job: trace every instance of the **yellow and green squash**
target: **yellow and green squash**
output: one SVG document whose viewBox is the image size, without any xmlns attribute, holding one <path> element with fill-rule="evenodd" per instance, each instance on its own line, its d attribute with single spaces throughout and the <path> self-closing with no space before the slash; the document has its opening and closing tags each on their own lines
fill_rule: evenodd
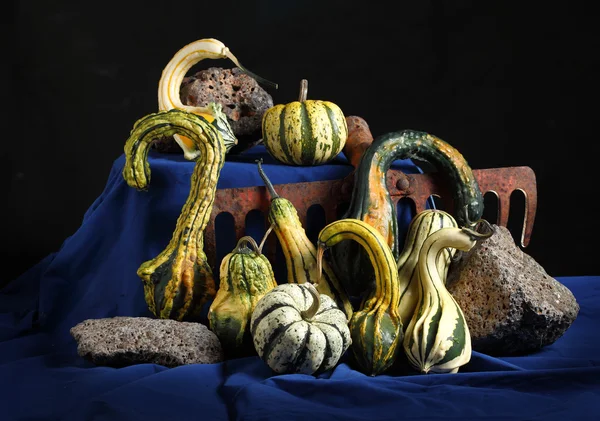
<svg viewBox="0 0 600 421">
<path fill-rule="evenodd" d="M 398 261 L 400 294 L 399 313 L 406 329 L 408 322 L 412 317 L 416 308 L 419 294 L 418 266 L 420 253 L 424 242 L 431 234 L 443 228 L 452 227 L 457 228 L 457 223 L 451 215 L 443 210 L 433 209 L 427 209 L 418 213 L 412 220 L 409 225 L 404 247 Z M 453 257 L 457 250 L 448 246 L 440 252 L 437 259 L 437 272 L 444 283 Z"/>
<path fill-rule="evenodd" d="M 148 151 L 153 140 L 158 137 L 181 134 L 192 140 L 198 150 L 202 152 L 197 160 L 192 174 L 190 192 L 179 217 L 171 239 L 166 247 L 158 256 L 141 264 L 137 272 L 138 276 L 143 280 L 145 299 L 150 310 L 156 317 L 180 320 L 196 319 L 200 315 L 203 305 L 215 296 L 215 284 L 212 271 L 204 252 L 204 230 L 210 218 L 218 179 L 225 159 L 225 147 L 223 139 L 217 128 L 198 115 L 180 110 L 174 109 L 149 115 L 136 122 L 124 147 L 126 160 L 122 174 L 128 185 L 139 190 L 146 190 L 150 181 L 150 169 L 147 159 Z"/>
<path fill-rule="evenodd" d="M 359 310 L 354 312 L 350 322 L 350 329 L 352 341 L 351 349 L 360 370 L 366 374 L 373 376 L 383 373 L 392 366 L 402 345 L 403 331 L 401 318 L 398 313 L 399 295 L 398 272 L 395 260 L 385 239 L 376 229 L 361 220 L 353 219 L 343 219 L 331 223 L 322 229 L 318 237 L 318 263 L 322 261 L 325 250 L 332 249 L 340 242 L 346 240 L 352 240 L 362 247 L 369 258 L 375 274 L 375 284 L 367 299 L 363 301 Z"/>
<path fill-rule="evenodd" d="M 450 183 L 456 211 L 454 216 L 459 226 L 470 226 L 482 216 L 484 203 L 482 194 L 470 167 L 460 152 L 444 141 L 426 132 L 405 130 L 378 136 L 364 153 L 355 172 L 351 203 L 342 218 L 352 218 L 361 220 L 376 228 L 383 235 L 397 261 L 400 254 L 396 209 L 389 193 L 386 182 L 386 173 L 395 160 L 412 158 L 431 163 Z M 354 296 L 360 296 L 372 283 L 373 275 L 368 258 L 362 249 L 355 242 L 344 242 L 332 250 L 331 257 L 333 269 L 348 293 Z"/>
<path fill-rule="evenodd" d="M 320 165 L 329 162 L 341 152 L 345 144 L 348 134 L 347 122 L 341 109 L 334 102 L 317 100 L 307 100 L 307 81 L 303 79 L 301 85 L 301 93 L 298 101 L 294 101 L 287 104 L 278 104 L 268 109 L 263 115 L 262 126 L 263 142 L 268 152 L 277 160 L 287 165 L 304 166 Z"/>
<path fill-rule="evenodd" d="M 488 237 L 493 234 L 493 229 L 486 221 L 489 231 L 485 233 L 480 233 L 469 228 L 446 227 L 438 230 L 427 237 L 419 253 L 418 269 L 419 293 L 416 309 L 406 329 L 403 345 L 409 363 L 417 370 L 424 373 L 455 373 L 464 365 L 470 361 L 472 351 L 470 333 L 462 309 L 445 287 L 444 280 L 438 269 L 438 258 L 445 248 L 450 247 L 463 251 L 468 251 L 475 245 L 477 240 Z"/>
<path fill-rule="evenodd" d="M 254 350 L 249 327 L 249 322 L 257 302 L 269 291 L 277 286 L 272 267 L 268 259 L 263 254 L 253 238 L 249 236 L 243 236 L 238 242 L 234 250 L 225 256 L 221 262 L 220 269 L 220 283 L 216 296 L 209 309 L 208 315 L 209 327 L 218 337 L 225 353 L 229 357 L 247 355 Z M 252 248 L 248 247 L 248 243 Z"/>
<path fill-rule="evenodd" d="M 317 264 L 317 251 L 315 246 L 308 237 L 302 225 L 295 208 L 289 200 L 278 195 L 269 179 L 262 169 L 261 160 L 257 161 L 259 173 L 264 182 L 271 199 L 268 214 L 268 219 L 278 239 L 285 257 L 287 272 L 287 282 L 301 284 L 307 282 L 316 284 L 318 279 Z M 319 293 L 330 297 L 349 319 L 352 315 L 352 306 L 345 292 L 326 261 L 323 264 L 323 276 L 317 287 Z"/>
</svg>

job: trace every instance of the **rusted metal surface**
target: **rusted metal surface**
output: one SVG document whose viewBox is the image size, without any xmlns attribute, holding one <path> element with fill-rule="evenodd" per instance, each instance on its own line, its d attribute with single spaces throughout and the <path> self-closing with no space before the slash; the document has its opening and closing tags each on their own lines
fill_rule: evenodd
<svg viewBox="0 0 600 421">
<path fill-rule="evenodd" d="M 483 195 L 489 192 L 498 198 L 497 221 L 488 221 L 506 227 L 508 222 L 511 194 L 519 189 L 525 196 L 525 215 L 521 237 L 521 245 L 525 248 L 529 243 L 532 232 L 537 206 L 537 190 L 535 174 L 531 168 L 525 166 L 515 167 L 480 169 L 474 169 L 473 173 L 478 182 Z M 216 192 L 211 218 L 205 232 L 205 250 L 210 265 L 216 267 L 216 244 L 215 221 L 218 215 L 224 212 L 229 213 L 233 218 L 236 239 L 245 235 L 246 216 L 253 210 L 260 210 L 265 216 L 265 227 L 268 227 L 267 217 L 270 200 L 265 186 L 256 187 L 220 189 Z M 334 180 L 273 185 L 280 196 L 290 200 L 297 210 L 303 226 L 307 226 L 306 218 L 309 208 L 314 205 L 319 205 L 324 209 L 326 224 L 337 219 L 339 207 L 349 203 L 352 193 L 354 172 L 342 179 Z M 427 201 L 432 195 L 440 198 L 446 211 L 453 213 L 453 201 L 447 180 L 440 173 L 414 174 L 405 174 L 398 170 L 390 169 L 386 175 L 388 189 L 395 204 L 404 197 L 413 201 L 416 214 L 427 207 Z M 344 153 L 350 163 L 356 168 L 365 149 L 369 146 L 373 139 L 366 123 L 359 117 L 349 116 L 347 120 L 349 129 L 349 135 Z M 271 261 L 275 254 L 276 236 L 271 234 L 264 247 L 264 252 Z"/>
<path fill-rule="evenodd" d="M 531 237 L 537 205 L 537 192 L 535 174 L 530 167 L 508 167 L 504 168 L 478 169 L 472 170 L 483 194 L 490 192 L 498 197 L 498 221 L 489 221 L 498 225 L 507 226 L 511 195 L 515 190 L 524 192 L 526 207 L 521 240 L 522 247 L 527 247 Z M 273 185 L 279 195 L 291 201 L 297 210 L 302 223 L 305 227 L 308 210 L 314 204 L 321 205 L 325 213 L 326 224 L 336 220 L 338 213 L 338 207 L 350 201 L 353 183 L 353 173 L 344 178 L 338 180 L 283 184 Z M 221 189 L 217 191 L 210 221 L 205 231 L 205 248 L 210 264 L 214 265 L 216 252 L 215 218 L 224 211 L 233 216 L 236 239 L 242 237 L 245 233 L 246 215 L 253 210 L 259 210 L 267 217 L 270 199 L 264 185 L 255 187 Z M 391 169 L 387 175 L 388 190 L 395 204 L 404 197 L 413 201 L 416 213 L 425 210 L 429 196 L 435 195 L 441 198 L 447 211 L 453 212 L 453 203 L 446 181 L 439 173 L 419 174 L 405 174 L 400 171 Z M 275 236 L 271 235 L 265 246 L 264 253 L 270 258 L 274 256 L 275 251 L 274 244 Z M 265 227 L 269 223 L 265 219 Z"/>
</svg>

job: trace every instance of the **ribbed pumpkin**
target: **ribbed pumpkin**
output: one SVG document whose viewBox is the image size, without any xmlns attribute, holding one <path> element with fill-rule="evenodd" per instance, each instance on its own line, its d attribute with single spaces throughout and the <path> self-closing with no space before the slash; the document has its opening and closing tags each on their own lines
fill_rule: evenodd
<svg viewBox="0 0 600 421">
<path fill-rule="evenodd" d="M 329 162 L 341 152 L 345 144 L 348 134 L 348 129 L 345 117 L 341 109 L 335 104 L 329 101 L 313 100 L 307 100 L 307 82 L 304 78 L 301 83 L 299 100 L 286 104 L 279 104 L 268 109 L 263 116 L 262 125 L 263 142 L 268 152 L 277 160 L 287 165 L 306 166 L 320 165 Z"/>
<path fill-rule="evenodd" d="M 334 367 L 351 343 L 351 339 L 346 316 L 336 305 L 332 299 L 323 294 L 319 294 L 313 284 L 307 282 L 302 284 L 282 284 L 269 291 L 257 304 L 251 319 L 251 331 L 256 351 L 272 370 L 278 374 L 291 373 L 313 374 L 323 372 Z"/>
<path fill-rule="evenodd" d="M 234 250 L 223 258 L 220 267 L 220 284 L 215 298 L 209 309 L 208 316 L 210 329 L 217 335 L 227 356 L 232 357 L 250 354 L 254 349 L 250 333 L 249 323 L 254 309 L 258 301 L 270 290 L 277 286 L 271 264 L 251 236 L 243 236 L 238 242 Z M 248 243 L 252 248 L 248 247 Z"/>
</svg>

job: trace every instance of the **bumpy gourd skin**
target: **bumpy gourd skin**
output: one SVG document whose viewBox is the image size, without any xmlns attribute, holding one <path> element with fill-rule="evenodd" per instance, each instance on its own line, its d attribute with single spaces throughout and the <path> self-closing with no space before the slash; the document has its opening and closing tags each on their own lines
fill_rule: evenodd
<svg viewBox="0 0 600 421">
<path fill-rule="evenodd" d="M 150 169 L 147 159 L 147 154 L 153 140 L 158 137 L 180 134 L 192 139 L 201 154 L 196 163 L 191 179 L 191 189 L 178 220 L 170 242 L 158 256 L 141 264 L 137 272 L 144 283 L 145 299 L 151 312 L 157 317 L 181 320 L 194 319 L 200 314 L 203 304 L 215 296 L 215 284 L 212 272 L 203 249 L 203 234 L 211 214 L 217 183 L 225 158 L 225 146 L 219 131 L 200 116 L 180 110 L 171 110 L 148 115 L 136 122 L 125 145 L 126 162 L 122 174 L 128 185 L 139 190 L 147 189 L 150 179 Z"/>
<path fill-rule="evenodd" d="M 352 351 L 358 365 L 364 373 L 373 376 L 383 373 L 394 363 L 402 343 L 403 333 L 402 322 L 398 312 L 399 296 L 398 273 L 396 264 L 390 249 L 385 240 L 378 231 L 366 223 L 356 219 L 342 219 L 327 225 L 320 233 L 318 239 L 319 255 L 321 259 L 325 249 L 332 248 L 344 240 L 352 240 L 359 244 L 365 251 L 374 269 L 375 277 L 374 289 L 362 304 L 360 309 L 354 313 L 350 322 L 350 329 L 352 340 Z"/>
<path fill-rule="evenodd" d="M 215 298 L 209 309 L 208 316 L 210 329 L 217 335 L 226 354 L 230 357 L 249 355 L 254 349 L 249 327 L 249 322 L 257 302 L 269 291 L 277 286 L 272 267 L 267 258 L 256 249 L 252 250 L 243 243 L 246 237 L 242 237 L 235 250 L 224 257 L 220 266 L 220 285 Z"/>
<path fill-rule="evenodd" d="M 468 226 L 481 218 L 483 211 L 483 197 L 472 171 L 465 159 L 457 150 L 444 141 L 426 132 L 405 130 L 390 133 L 377 137 L 363 155 L 355 174 L 351 203 L 342 218 L 352 218 L 361 220 L 376 228 L 386 240 L 397 260 L 401 251 L 398 237 L 397 212 L 386 185 L 386 173 L 395 160 L 412 158 L 432 163 L 448 180 L 452 190 L 456 212 L 454 216 L 459 226 Z M 368 257 L 356 243 L 347 241 L 339 244 L 331 253 L 333 269 L 348 293 L 352 296 L 359 296 L 372 286 L 373 273 Z"/>
</svg>

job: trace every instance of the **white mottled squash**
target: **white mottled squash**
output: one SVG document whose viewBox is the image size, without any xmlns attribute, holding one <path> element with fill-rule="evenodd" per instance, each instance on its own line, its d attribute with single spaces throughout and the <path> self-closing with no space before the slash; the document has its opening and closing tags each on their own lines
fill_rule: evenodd
<svg viewBox="0 0 600 421">
<path fill-rule="evenodd" d="M 350 345 L 351 341 L 347 318 L 331 298 L 323 294 L 319 294 L 313 284 L 307 282 L 302 284 L 282 284 L 271 290 L 259 300 L 253 312 L 251 320 L 251 332 L 255 349 L 263 361 L 275 372 L 279 374 L 293 373 L 310 374 L 320 373 L 333 368 Z"/>
</svg>

